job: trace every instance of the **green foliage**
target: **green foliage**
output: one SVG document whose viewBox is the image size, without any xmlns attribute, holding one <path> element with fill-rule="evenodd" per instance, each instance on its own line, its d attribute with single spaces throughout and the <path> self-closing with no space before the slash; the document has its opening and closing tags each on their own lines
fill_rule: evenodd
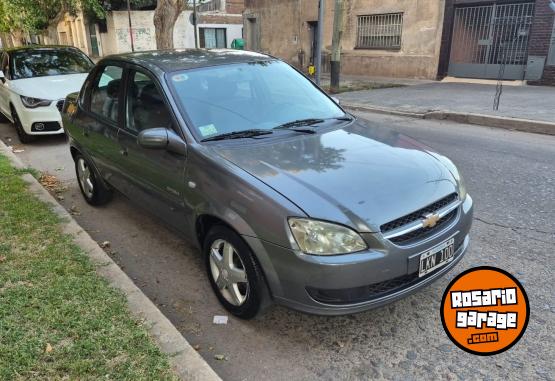
<svg viewBox="0 0 555 381">
<path fill-rule="evenodd" d="M 45 30 L 48 26 L 50 22 L 63 12 L 67 12 L 74 15 L 81 9 L 87 17 L 95 19 L 104 19 L 107 11 L 121 9 L 126 6 L 126 0 L 0 0 L 0 32 L 5 32 L 24 31 L 35 32 Z M 131 0 L 131 4 L 134 9 L 155 4 L 155 0 Z"/>
</svg>

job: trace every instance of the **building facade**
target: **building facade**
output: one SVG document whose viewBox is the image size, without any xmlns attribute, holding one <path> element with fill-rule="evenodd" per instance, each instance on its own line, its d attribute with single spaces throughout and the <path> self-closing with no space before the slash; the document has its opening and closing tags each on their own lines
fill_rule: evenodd
<svg viewBox="0 0 555 381">
<path fill-rule="evenodd" d="M 532 84 L 555 85 L 555 13 L 550 8 L 550 0 L 344 0 L 346 6 L 342 44 L 341 71 L 346 74 L 436 79 L 448 76 L 468 78 L 526 80 Z M 246 0 L 244 27 L 247 48 L 275 55 L 302 69 L 314 62 L 315 42 L 318 20 L 318 0 Z M 324 71 L 329 69 L 334 10 L 334 1 L 326 0 L 325 5 L 323 53 Z"/>
<path fill-rule="evenodd" d="M 546 85 L 555 85 L 555 13 L 549 6 L 550 0 L 507 0 L 488 1 L 472 0 L 447 0 L 446 4 L 440 61 L 438 76 L 443 77 L 448 75 L 458 77 L 493 79 L 526 80 L 531 84 Z"/>
<path fill-rule="evenodd" d="M 342 43 L 341 71 L 346 74 L 381 76 L 427 78 L 435 79 L 437 75 L 444 7 L 444 1 L 437 0 L 346 0 L 344 31 Z M 300 68 L 306 68 L 314 59 L 316 30 L 318 25 L 318 0 L 246 0 L 246 8 L 244 14 L 244 26 L 247 48 L 264 52 L 280 57 Z M 324 70 L 327 69 L 331 48 L 334 7 L 334 1 L 326 1 L 324 27 Z"/>
</svg>

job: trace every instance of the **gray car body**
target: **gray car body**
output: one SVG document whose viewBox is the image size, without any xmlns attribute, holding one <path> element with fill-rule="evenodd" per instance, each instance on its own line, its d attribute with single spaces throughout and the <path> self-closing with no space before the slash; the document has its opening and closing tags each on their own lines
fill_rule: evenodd
<svg viewBox="0 0 555 381">
<path fill-rule="evenodd" d="M 415 244 L 399 246 L 386 239 L 380 231 L 381 225 L 427 206 L 448 195 L 459 191 L 458 175 L 446 159 L 410 138 L 361 120 L 318 129 L 316 134 L 285 133 L 260 139 L 242 139 L 201 143 L 196 139 L 189 128 L 190 123 L 185 112 L 174 99 L 165 79 L 168 72 L 200 67 L 275 59 L 267 56 L 249 52 L 188 50 L 178 51 L 137 53 L 108 57 L 96 65 L 114 64 L 141 70 L 155 79 L 174 118 L 175 133 L 186 147 L 186 154 L 180 155 L 164 150 L 149 150 L 138 145 L 137 138 L 124 130 L 125 116 L 116 124 L 99 119 L 87 111 L 84 102 L 94 69 L 80 93 L 69 96 L 64 111 L 73 103 L 78 111 L 64 115 L 64 127 L 69 137 L 72 154 L 81 153 L 91 162 L 104 181 L 158 216 L 201 247 L 207 230 L 214 223 L 226 224 L 238 233 L 250 247 L 261 267 L 271 296 L 276 302 L 304 312 L 331 315 L 359 312 L 388 303 L 410 294 L 439 278 L 454 267 L 468 247 L 473 208 L 471 196 L 466 196 L 459 205 L 456 218 L 440 231 Z M 345 255 L 317 256 L 301 253 L 287 223 L 289 217 L 305 217 L 342 224 L 358 232 L 368 244 L 369 250 Z M 445 241 L 454 236 L 456 251 L 454 261 L 431 274 L 378 297 L 354 303 L 329 304 L 313 299 L 306 289 L 340 290 L 362 287 L 417 273 L 421 254 Z"/>
</svg>

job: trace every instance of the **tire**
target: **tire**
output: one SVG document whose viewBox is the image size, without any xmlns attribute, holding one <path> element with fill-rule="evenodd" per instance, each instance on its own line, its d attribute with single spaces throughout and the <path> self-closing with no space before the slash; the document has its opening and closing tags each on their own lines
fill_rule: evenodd
<svg viewBox="0 0 555 381">
<path fill-rule="evenodd" d="M 33 142 L 36 138 L 34 136 L 27 134 L 24 130 L 15 108 L 11 105 L 12 117 L 14 121 L 14 126 L 21 142 L 21 143 L 26 144 Z"/>
<path fill-rule="evenodd" d="M 78 153 L 75 157 L 75 169 L 79 187 L 84 198 L 90 205 L 97 206 L 103 205 L 110 201 L 112 194 L 112 190 L 106 187 L 106 186 L 100 179 L 100 177 L 94 168 L 84 156 Z"/>
<path fill-rule="evenodd" d="M 205 239 L 203 250 L 208 277 L 212 287 L 221 304 L 233 315 L 242 319 L 253 319 L 265 304 L 266 294 L 266 284 L 258 264 L 251 250 L 238 234 L 224 226 L 216 225 L 210 230 Z M 230 261 L 226 261 L 225 250 L 228 244 L 233 250 Z M 237 279 L 245 279 L 246 282 L 232 283 Z M 214 249 L 218 251 L 219 257 L 214 253 Z M 220 265 L 216 263 L 221 260 Z M 241 276 L 242 272 L 246 277 Z"/>
</svg>

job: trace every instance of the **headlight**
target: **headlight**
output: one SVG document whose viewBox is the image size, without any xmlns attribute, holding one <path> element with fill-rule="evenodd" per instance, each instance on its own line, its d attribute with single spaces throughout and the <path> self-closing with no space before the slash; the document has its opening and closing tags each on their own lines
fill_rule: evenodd
<svg viewBox="0 0 555 381">
<path fill-rule="evenodd" d="M 437 154 L 433 154 L 449 171 L 453 176 L 457 184 L 459 196 L 461 200 L 465 200 L 467 193 L 465 183 L 463 178 L 457 168 L 451 160 L 444 156 Z"/>
<path fill-rule="evenodd" d="M 50 105 L 53 101 L 29 97 L 21 96 L 21 100 L 24 106 L 28 108 L 46 107 Z"/>
<path fill-rule="evenodd" d="M 361 251 L 367 249 L 367 245 L 358 233 L 346 227 L 339 225 L 315 220 L 300 218 L 290 218 L 288 221 L 292 233 L 297 243 L 302 251 L 307 254 L 318 255 L 329 255 L 346 254 Z"/>
</svg>

